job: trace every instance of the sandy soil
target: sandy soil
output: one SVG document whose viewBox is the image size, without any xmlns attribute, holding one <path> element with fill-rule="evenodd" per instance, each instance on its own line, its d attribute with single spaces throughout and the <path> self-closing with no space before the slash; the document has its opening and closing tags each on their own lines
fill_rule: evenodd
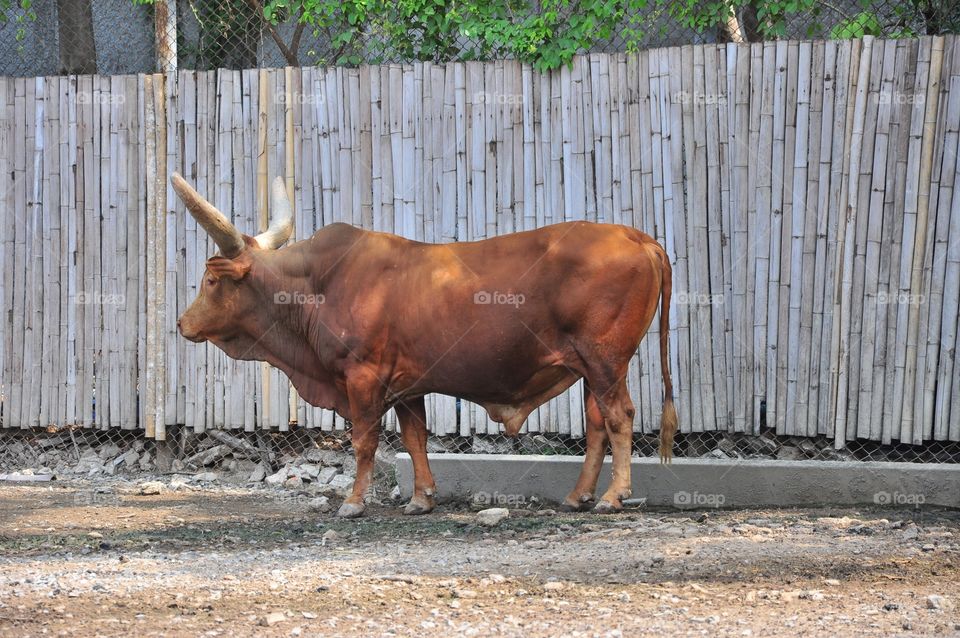
<svg viewBox="0 0 960 638">
<path fill-rule="evenodd" d="M 448 504 L 426 517 L 401 517 L 394 505 L 372 506 L 360 521 L 340 521 L 330 513 L 311 511 L 310 498 L 285 491 L 209 486 L 139 496 L 136 482 L 113 479 L 26 485 L 0 484 L 0 635 L 274 636 L 623 636 L 640 635 L 775 636 L 927 634 L 960 635 L 960 512 L 928 510 L 811 510 L 668 512 L 635 511 L 607 516 L 518 511 L 494 528 L 481 527 L 474 512 Z"/>
</svg>

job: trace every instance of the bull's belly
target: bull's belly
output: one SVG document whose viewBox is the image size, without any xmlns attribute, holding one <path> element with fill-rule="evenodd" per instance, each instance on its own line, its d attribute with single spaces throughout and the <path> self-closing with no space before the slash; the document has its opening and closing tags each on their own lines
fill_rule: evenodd
<svg viewBox="0 0 960 638">
<path fill-rule="evenodd" d="M 479 404 L 486 410 L 493 421 L 503 424 L 507 435 L 512 436 L 517 434 L 531 412 L 538 407 L 566 390 L 582 376 L 564 365 L 552 365 L 535 371 L 524 381 L 506 387 L 501 383 L 491 383 L 486 388 L 475 382 L 459 382 L 455 379 L 448 379 L 444 382 L 430 383 L 427 391 L 453 396 Z"/>
</svg>

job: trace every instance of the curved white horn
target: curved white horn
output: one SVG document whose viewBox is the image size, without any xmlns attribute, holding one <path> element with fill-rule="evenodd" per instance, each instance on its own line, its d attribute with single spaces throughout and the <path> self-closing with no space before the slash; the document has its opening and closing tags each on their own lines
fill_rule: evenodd
<svg viewBox="0 0 960 638">
<path fill-rule="evenodd" d="M 272 220 L 267 230 L 255 237 L 259 246 L 264 249 L 276 249 L 282 246 L 292 235 L 294 228 L 293 209 L 287 193 L 283 178 L 278 176 L 273 182 L 272 191 L 272 205 L 273 213 Z"/>
<path fill-rule="evenodd" d="M 237 256 L 246 247 L 242 235 L 222 213 L 188 184 L 180 174 L 175 172 L 171 178 L 174 189 L 189 211 L 215 242 L 224 256 L 230 258 Z"/>
</svg>

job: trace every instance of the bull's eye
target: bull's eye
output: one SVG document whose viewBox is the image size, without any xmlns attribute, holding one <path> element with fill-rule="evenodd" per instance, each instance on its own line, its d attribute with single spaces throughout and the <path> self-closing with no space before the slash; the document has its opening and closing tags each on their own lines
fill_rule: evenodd
<svg viewBox="0 0 960 638">
<path fill-rule="evenodd" d="M 214 286 L 216 285 L 217 281 L 216 279 L 211 277 L 206 279 L 206 282 L 208 286 Z"/>
</svg>

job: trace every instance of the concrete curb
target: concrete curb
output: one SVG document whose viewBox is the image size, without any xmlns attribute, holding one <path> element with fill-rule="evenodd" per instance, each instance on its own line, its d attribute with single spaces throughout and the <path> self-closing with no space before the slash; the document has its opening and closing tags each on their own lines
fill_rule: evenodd
<svg viewBox="0 0 960 638">
<path fill-rule="evenodd" d="M 711 507 L 775 507 L 833 505 L 878 505 L 910 508 L 920 505 L 960 508 L 960 466 L 878 462 L 679 459 L 667 467 L 652 458 L 634 458 L 632 464 L 633 498 L 645 498 L 647 506 L 685 509 Z M 583 457 L 562 456 L 446 454 L 428 454 L 440 499 L 470 499 L 482 493 L 491 505 L 515 505 L 535 496 L 547 502 L 560 502 L 576 483 Z M 397 475 L 403 497 L 408 499 L 412 493 L 413 470 L 409 454 L 397 454 Z M 611 460 L 607 456 L 600 478 L 598 497 L 609 481 Z"/>
</svg>

